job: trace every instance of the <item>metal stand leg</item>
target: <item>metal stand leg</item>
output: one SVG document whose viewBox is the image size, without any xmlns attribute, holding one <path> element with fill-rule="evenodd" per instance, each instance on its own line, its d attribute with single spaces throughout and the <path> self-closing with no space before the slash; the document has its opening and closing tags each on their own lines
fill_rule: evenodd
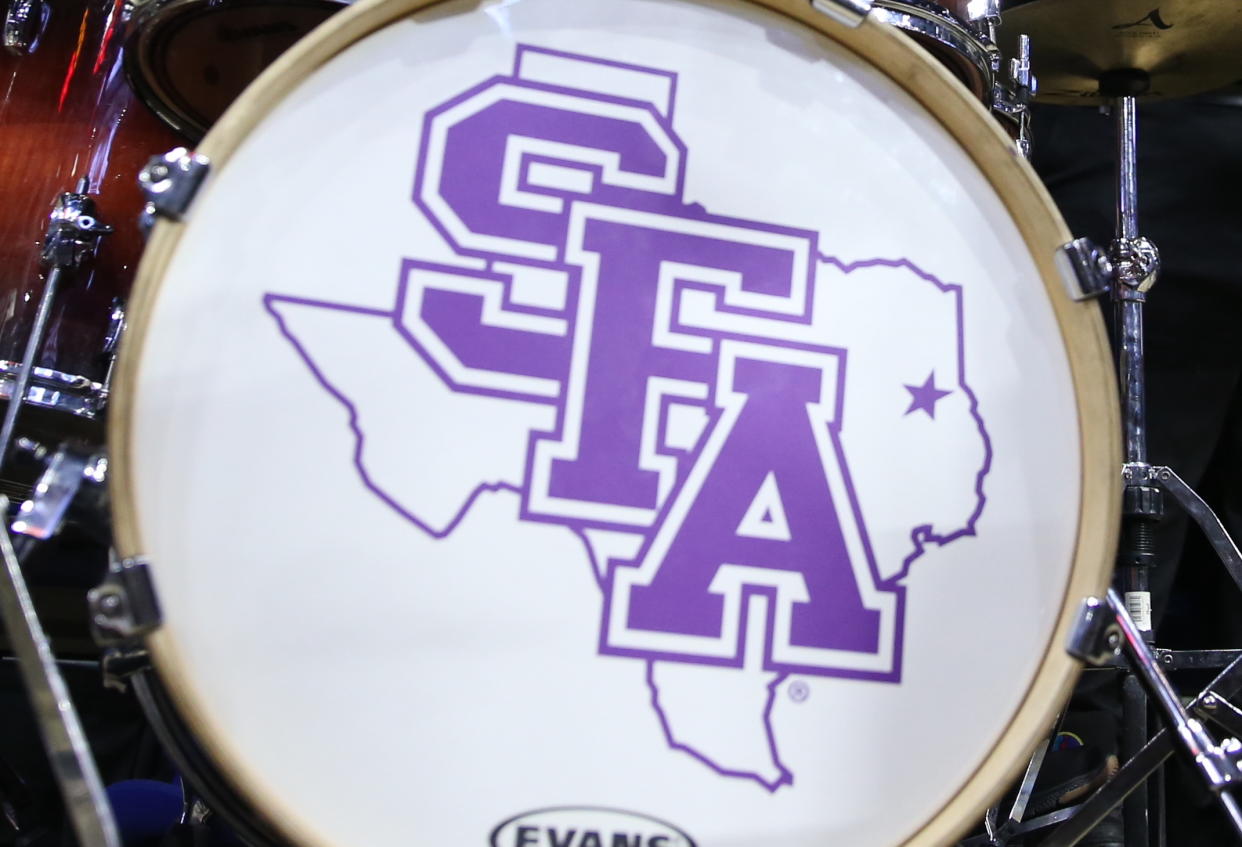
<svg viewBox="0 0 1242 847">
<path fill-rule="evenodd" d="M 81 847 L 121 847 L 116 824 L 78 716 L 35 611 L 8 531 L 0 527 L 0 556 L 4 560 L 0 572 L 0 609 L 9 641 L 20 662 L 21 671 L 54 773 L 59 784 L 71 822 Z M 0 495 L 0 514 L 7 513 L 8 499 Z"/>
<path fill-rule="evenodd" d="M 1147 697 L 1137 677 L 1128 673 L 1124 678 L 1122 687 L 1123 707 L 1121 750 L 1123 759 L 1128 760 L 1138 752 L 1147 740 Z M 1147 797 L 1145 791 L 1135 791 L 1126 798 L 1123 807 L 1123 819 L 1126 847 L 1149 847 L 1149 826 Z"/>
<path fill-rule="evenodd" d="M 1131 668 L 1123 684 L 1123 752 L 1128 760 L 1114 778 L 1079 807 L 1058 812 L 1017 828 L 1022 832 L 1064 821 L 1043 843 L 1043 847 L 1072 847 L 1103 821 L 1111 810 L 1124 801 L 1126 847 L 1165 845 L 1163 774 L 1142 791 L 1136 792 L 1178 745 L 1217 797 L 1228 819 L 1242 840 L 1242 809 L 1227 789 L 1242 784 L 1242 712 L 1226 699 L 1242 690 L 1242 657 L 1234 658 L 1227 669 L 1192 704 L 1193 712 L 1219 723 L 1233 736 L 1217 746 L 1198 719 L 1189 715 L 1158 666 L 1153 641 L 1148 569 L 1156 563 L 1152 527 L 1164 514 L 1163 491 L 1168 491 L 1200 526 L 1235 582 L 1242 588 L 1242 553 L 1209 507 L 1172 469 L 1147 463 L 1144 363 L 1143 306 L 1159 272 L 1159 256 L 1154 244 L 1138 235 L 1136 158 L 1137 140 L 1137 104 L 1133 96 L 1118 96 L 1113 105 L 1117 129 L 1117 231 L 1106 262 L 1099 259 L 1099 252 L 1082 238 L 1062 248 L 1078 276 L 1084 298 L 1110 290 L 1114 301 L 1117 356 L 1125 446 L 1123 518 L 1117 565 L 1125 600 L 1110 589 L 1107 605 L 1115 618 L 1111 624 L 1102 602 L 1092 599 L 1085 604 L 1069 652 L 1095 664 L 1106 664 L 1118 647 L 1124 647 Z M 1193 651 L 1180 657 L 1190 666 L 1207 667 L 1222 651 Z M 1144 744 L 1149 732 L 1149 697 L 1166 726 Z M 972 839 L 968 843 L 994 843 L 996 814 L 992 814 L 987 841 Z M 1172 668 L 1181 654 L 1165 650 L 1158 653 Z M 1114 80 L 1123 83 L 1130 77 L 1119 72 Z"/>
<path fill-rule="evenodd" d="M 1165 795 L 1167 769 L 1161 765 L 1149 781 L 1149 798 L 1148 802 L 1149 814 L 1149 824 L 1152 847 L 1166 847 L 1167 837 Z M 1157 723 L 1153 720 L 1150 730 L 1154 732 Z"/>
<path fill-rule="evenodd" d="M 1095 664 L 1106 663 L 1109 654 L 1123 648 L 1135 678 L 1140 682 L 1168 728 L 1162 729 L 1122 766 L 1117 775 L 1084 803 L 1066 823 L 1051 833 L 1042 847 L 1072 847 L 1105 818 L 1109 811 L 1132 794 L 1178 747 L 1215 794 L 1238 836 L 1242 840 L 1242 814 L 1227 789 L 1242 782 L 1239 762 L 1242 758 L 1242 744 L 1232 738 L 1217 746 L 1200 721 L 1186 712 L 1116 591 L 1109 590 L 1107 605 L 1093 598 L 1086 601 L 1068 650 L 1076 657 Z M 1242 691 L 1242 657 L 1236 658 L 1192 704 L 1190 709 L 1199 714 L 1205 709 L 1220 709 L 1223 700 Z M 1137 842 L 1132 840 L 1135 828 L 1146 839 L 1148 832 L 1146 819 L 1133 825 L 1127 820 L 1127 847 Z M 1163 840 L 1163 832 L 1156 834 L 1156 844 Z"/>
</svg>

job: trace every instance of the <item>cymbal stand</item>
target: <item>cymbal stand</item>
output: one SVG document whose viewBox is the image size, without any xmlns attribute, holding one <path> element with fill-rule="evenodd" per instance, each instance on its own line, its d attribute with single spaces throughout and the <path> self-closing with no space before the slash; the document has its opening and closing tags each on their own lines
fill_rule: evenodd
<svg viewBox="0 0 1242 847">
<path fill-rule="evenodd" d="M 1109 600 L 1116 614 L 1130 668 L 1123 682 L 1123 757 L 1127 762 L 1121 773 L 1083 805 L 1082 813 L 1052 834 L 1046 847 L 1067 847 L 1076 843 L 1121 800 L 1127 844 L 1146 847 L 1150 832 L 1148 797 L 1136 788 L 1157 769 L 1176 743 L 1195 766 L 1209 789 L 1216 794 L 1228 820 L 1242 840 L 1242 810 L 1227 789 L 1240 781 L 1242 722 L 1215 721 L 1233 735 L 1217 746 L 1197 717 L 1191 717 L 1162 672 L 1161 665 L 1172 666 L 1173 653 L 1154 649 L 1148 572 L 1155 563 L 1153 526 L 1164 514 L 1164 492 L 1168 492 L 1200 526 L 1237 584 L 1242 588 L 1242 555 L 1210 508 L 1171 468 L 1149 464 L 1147 451 L 1144 361 L 1143 306 L 1159 272 L 1160 260 L 1154 243 L 1138 234 L 1137 209 L 1137 103 L 1125 88 L 1141 82 L 1134 74 L 1119 74 L 1116 79 L 1101 79 L 1101 90 L 1118 85 L 1112 109 L 1117 135 L 1117 197 L 1116 236 L 1110 246 L 1115 335 L 1124 442 L 1122 530 L 1117 563 L 1125 604 L 1111 590 Z M 1197 716 L 1230 705 L 1223 693 L 1209 687 L 1191 704 Z M 1168 728 L 1147 741 L 1147 695 L 1153 698 Z M 1079 657 L 1093 660 L 1080 643 Z"/>
<path fill-rule="evenodd" d="M 1122 530 L 1117 561 L 1123 595 L 1110 588 L 1106 600 L 1087 599 L 1067 650 L 1076 657 L 1096 666 L 1117 666 L 1116 653 L 1125 652 L 1128 668 L 1123 687 L 1124 764 L 1117 774 L 1082 804 L 1027 821 L 1022 819 L 1047 742 L 1035 751 L 1007 820 L 1001 823 L 995 806 L 985 820 L 986 835 L 963 840 L 961 847 L 999 847 L 1036 830 L 1054 826 L 1040 847 L 1073 847 L 1122 802 L 1127 847 L 1148 847 L 1151 822 L 1146 794 L 1136 790 L 1179 748 L 1217 799 L 1242 844 L 1242 808 L 1228 790 L 1242 781 L 1242 711 L 1229 700 L 1242 694 L 1242 651 L 1171 651 L 1154 648 L 1148 570 L 1156 563 L 1152 527 L 1163 515 L 1166 492 L 1197 522 L 1236 584 L 1242 589 L 1242 554 L 1210 507 L 1170 467 L 1150 465 L 1147 454 L 1144 364 L 1143 306 L 1159 272 L 1159 255 L 1153 242 L 1137 234 L 1137 114 L 1135 98 L 1120 89 L 1112 107 L 1117 133 L 1117 232 L 1106 257 L 1083 238 L 1063 248 L 1083 286 L 1083 298 L 1112 291 L 1124 442 Z M 1183 667 L 1228 667 L 1185 708 L 1161 668 L 1177 669 Z M 1148 740 L 1147 696 L 1151 697 L 1166 726 Z M 1117 80 L 1101 79 L 1101 86 L 1142 84 L 1136 74 L 1121 73 Z M 1202 721 L 1210 721 L 1229 734 L 1221 744 L 1215 742 Z"/>
<path fill-rule="evenodd" d="M 1118 560 L 1127 607 L 1148 644 L 1152 642 L 1151 601 L 1147 574 L 1155 559 L 1152 525 L 1163 516 L 1162 491 L 1151 483 L 1146 441 L 1146 405 L 1144 363 L 1143 308 L 1147 293 L 1155 283 L 1159 270 L 1159 255 L 1153 243 L 1137 234 L 1137 121 L 1135 97 L 1119 97 L 1114 106 L 1118 140 L 1116 236 L 1109 249 L 1114 275 L 1112 288 L 1116 333 L 1116 351 L 1121 399 L 1125 458 L 1122 531 Z"/>
</svg>

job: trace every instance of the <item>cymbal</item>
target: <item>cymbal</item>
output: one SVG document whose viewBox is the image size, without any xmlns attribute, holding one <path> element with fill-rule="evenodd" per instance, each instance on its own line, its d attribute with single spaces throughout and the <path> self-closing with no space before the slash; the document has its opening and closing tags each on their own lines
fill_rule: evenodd
<svg viewBox="0 0 1242 847">
<path fill-rule="evenodd" d="M 1019 34 L 1030 35 L 1033 73 L 1038 79 L 1037 101 L 1064 104 L 1095 104 L 1123 94 L 1153 99 L 1184 96 L 1214 89 L 1242 79 L 1242 3 L 1225 0 L 1013 0 L 1003 5 L 999 41 L 1006 57 L 1015 55 Z"/>
</svg>

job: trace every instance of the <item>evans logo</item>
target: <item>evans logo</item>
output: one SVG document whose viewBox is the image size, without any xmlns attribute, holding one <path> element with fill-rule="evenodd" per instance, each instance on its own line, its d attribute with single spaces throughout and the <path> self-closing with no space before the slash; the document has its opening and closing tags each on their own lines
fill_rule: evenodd
<svg viewBox="0 0 1242 847">
<path fill-rule="evenodd" d="M 695 842 L 681 830 L 663 821 L 644 815 L 620 810 L 594 807 L 561 807 L 526 812 L 502 823 L 493 830 L 490 840 L 492 847 L 696 847 Z"/>
</svg>

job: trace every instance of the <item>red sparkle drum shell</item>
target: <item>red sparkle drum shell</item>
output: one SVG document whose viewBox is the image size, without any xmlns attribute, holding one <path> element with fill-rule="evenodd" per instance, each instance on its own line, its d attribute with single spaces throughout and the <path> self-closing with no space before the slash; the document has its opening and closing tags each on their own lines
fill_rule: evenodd
<svg viewBox="0 0 1242 847">
<path fill-rule="evenodd" d="M 97 205 L 98 217 L 115 230 L 104 237 L 96 256 L 62 285 L 37 365 L 58 375 L 36 372 L 26 424 L 38 424 L 51 436 L 94 431 L 112 358 L 104 351 L 115 300 L 126 298 L 144 241 L 136 220 L 143 204 L 135 176 L 150 157 L 183 142 L 140 103 L 121 74 L 123 5 L 119 0 L 70 0 L 49 4 L 46 27 L 27 55 L 0 52 L 0 366 L 6 375 L 6 394 L 32 325 L 46 273 L 40 258 L 52 204 L 60 193 L 73 190 L 80 177 L 91 181 L 87 192 Z M 48 415 L 46 409 L 59 409 L 66 414 Z"/>
</svg>

